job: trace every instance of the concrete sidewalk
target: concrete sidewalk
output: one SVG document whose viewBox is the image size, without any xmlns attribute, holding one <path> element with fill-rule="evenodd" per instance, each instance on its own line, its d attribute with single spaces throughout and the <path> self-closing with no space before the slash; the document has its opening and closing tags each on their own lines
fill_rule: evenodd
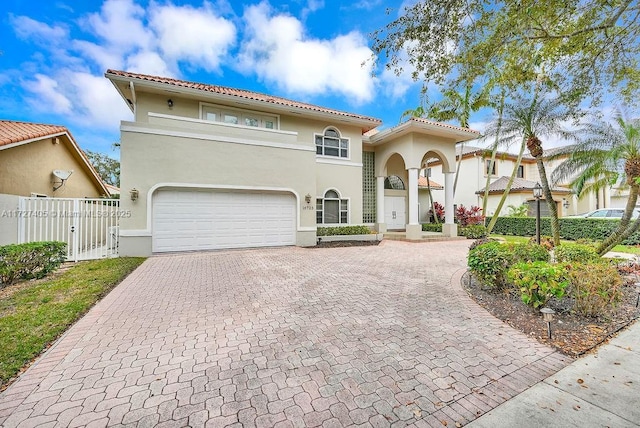
<svg viewBox="0 0 640 428">
<path fill-rule="evenodd" d="M 620 427 L 640 427 L 640 323 L 636 323 L 600 348 L 594 353 L 583 357 L 541 382 L 490 411 L 466 426 L 475 428 L 488 427 Z"/>
</svg>

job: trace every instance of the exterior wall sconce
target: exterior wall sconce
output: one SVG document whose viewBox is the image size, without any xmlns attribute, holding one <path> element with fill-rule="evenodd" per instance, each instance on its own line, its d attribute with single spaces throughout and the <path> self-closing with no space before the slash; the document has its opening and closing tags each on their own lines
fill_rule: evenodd
<svg viewBox="0 0 640 428">
<path fill-rule="evenodd" d="M 173 107 L 174 103 L 172 99 L 168 99 L 167 102 L 168 107 L 171 109 Z"/>
<path fill-rule="evenodd" d="M 552 339 L 551 328 L 551 322 L 553 321 L 553 317 L 555 313 L 553 309 L 545 307 L 544 307 L 539 311 L 541 312 L 543 316 L 543 321 L 547 322 L 547 327 L 548 339 Z"/>
<path fill-rule="evenodd" d="M 563 207 L 566 209 L 568 209 L 570 204 L 569 205 L 569 201 L 563 198 Z"/>
<path fill-rule="evenodd" d="M 130 190 L 130 197 L 132 201 L 134 201 L 138 200 L 139 196 L 139 191 L 135 188 L 134 188 Z"/>
<path fill-rule="evenodd" d="M 311 200 L 311 195 L 309 194 L 308 193 L 305 197 L 305 202 L 308 204 L 310 204 Z"/>
</svg>

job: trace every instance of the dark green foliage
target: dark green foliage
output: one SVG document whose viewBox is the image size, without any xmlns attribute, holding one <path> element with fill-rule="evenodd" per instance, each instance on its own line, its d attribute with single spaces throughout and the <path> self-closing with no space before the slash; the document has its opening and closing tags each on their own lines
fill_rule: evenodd
<svg viewBox="0 0 640 428">
<path fill-rule="evenodd" d="M 561 244 L 555 248 L 554 253 L 557 262 L 573 262 L 586 263 L 596 261 L 600 259 L 600 257 L 593 246 L 577 244 Z"/>
<path fill-rule="evenodd" d="M 499 242 L 490 242 L 485 244 L 479 245 L 469 251 L 468 258 L 468 265 L 470 270 L 479 281 L 488 286 L 500 288 L 504 287 L 506 283 L 506 279 L 505 274 L 511 264 L 512 256 L 507 247 Z"/>
<path fill-rule="evenodd" d="M 33 242 L 31 243 L 9 245 L 0 247 L 0 285 L 7 285 L 21 279 L 42 278 L 48 273 L 58 268 L 66 260 L 66 243 L 60 242 Z"/>
<path fill-rule="evenodd" d="M 620 220 L 589 219 L 583 218 L 559 218 L 561 239 L 577 241 L 575 240 L 584 239 L 601 241 L 606 238 L 614 232 L 618 226 Z M 517 218 L 519 217 L 499 217 L 491 233 L 504 235 L 525 236 L 535 236 L 535 218 L 531 217 Z M 550 218 L 541 218 L 541 235 L 551 235 Z M 640 244 L 640 232 L 636 232 L 621 243 L 625 245 L 636 245 Z"/>
<path fill-rule="evenodd" d="M 549 261 L 549 254 L 543 246 L 529 243 L 525 244 L 502 244 L 498 242 L 490 242 L 478 245 L 470 249 L 468 257 L 468 265 L 472 273 L 485 285 L 500 288 L 504 287 L 507 283 L 507 279 L 506 275 L 509 268 L 516 263 L 526 262 Z"/>
<path fill-rule="evenodd" d="M 575 306 L 574 307 L 575 311 L 582 315 L 591 316 L 597 316 L 605 314 L 608 309 L 615 307 L 622 297 L 622 293 L 621 289 L 623 282 L 616 268 L 610 264 L 604 263 L 590 263 L 588 264 L 576 264 L 572 265 L 568 273 L 570 281 L 569 295 L 574 299 Z"/>
<path fill-rule="evenodd" d="M 520 291 L 522 300 L 525 304 L 538 308 L 545 305 L 551 297 L 562 298 L 565 294 L 565 290 L 569 282 L 567 278 L 567 270 L 561 265 L 541 261 L 537 261 L 532 263 L 518 263 L 509 269 L 507 276 Z"/>
<path fill-rule="evenodd" d="M 440 223 L 423 223 L 422 226 L 422 231 L 429 232 L 442 232 L 442 224 Z"/>
<path fill-rule="evenodd" d="M 479 239 L 483 238 L 487 236 L 487 230 L 485 226 L 480 224 L 476 224 L 460 228 L 460 235 L 468 238 L 469 239 Z"/>
<path fill-rule="evenodd" d="M 512 263 L 529 262 L 543 261 L 546 262 L 550 260 L 550 256 L 547 248 L 543 245 L 539 245 L 535 243 L 529 242 L 525 244 L 517 243 L 504 244 L 512 254 Z"/>
<path fill-rule="evenodd" d="M 362 225 L 358 226 L 348 226 L 326 227 L 318 227 L 316 235 L 319 236 L 350 235 L 358 235 L 371 234 L 372 232 L 369 227 Z"/>
</svg>

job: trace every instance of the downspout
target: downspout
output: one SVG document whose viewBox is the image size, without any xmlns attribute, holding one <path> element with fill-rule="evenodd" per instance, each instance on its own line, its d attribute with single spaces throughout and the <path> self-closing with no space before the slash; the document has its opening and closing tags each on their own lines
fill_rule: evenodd
<svg viewBox="0 0 640 428">
<path fill-rule="evenodd" d="M 134 120 L 138 119 L 136 117 L 137 103 L 136 94 L 133 81 L 131 81 L 129 82 L 129 86 L 132 96 L 133 110 L 134 116 Z"/>
</svg>

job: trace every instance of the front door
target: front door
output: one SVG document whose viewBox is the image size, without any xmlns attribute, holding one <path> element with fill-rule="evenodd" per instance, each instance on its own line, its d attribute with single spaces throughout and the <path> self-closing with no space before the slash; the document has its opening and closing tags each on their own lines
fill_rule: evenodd
<svg viewBox="0 0 640 428">
<path fill-rule="evenodd" d="M 388 230 L 394 230 L 405 229 L 406 225 L 406 218 L 405 197 L 399 196 L 385 196 L 384 202 L 385 206 L 385 222 Z"/>
</svg>

